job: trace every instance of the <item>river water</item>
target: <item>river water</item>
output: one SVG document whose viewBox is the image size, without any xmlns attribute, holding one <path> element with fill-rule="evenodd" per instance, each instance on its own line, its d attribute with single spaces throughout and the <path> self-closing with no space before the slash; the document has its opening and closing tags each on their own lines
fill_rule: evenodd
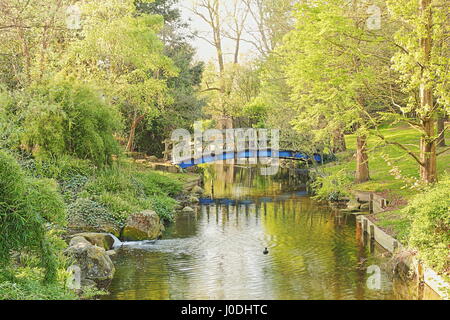
<svg viewBox="0 0 450 320">
<path fill-rule="evenodd" d="M 304 190 L 302 174 L 292 169 L 284 170 L 274 177 L 261 177 L 257 168 L 247 168 L 215 165 L 205 169 L 205 188 L 209 194 L 193 214 L 179 214 L 175 223 L 168 227 L 162 240 L 127 244 L 121 249 L 115 258 L 116 274 L 105 299 L 315 299 L 414 299 L 422 296 L 413 285 L 392 276 L 390 259 L 385 252 L 375 245 L 365 246 L 356 227 L 355 216 L 343 214 L 311 199 Z M 269 254 L 262 254 L 267 246 Z"/>
</svg>

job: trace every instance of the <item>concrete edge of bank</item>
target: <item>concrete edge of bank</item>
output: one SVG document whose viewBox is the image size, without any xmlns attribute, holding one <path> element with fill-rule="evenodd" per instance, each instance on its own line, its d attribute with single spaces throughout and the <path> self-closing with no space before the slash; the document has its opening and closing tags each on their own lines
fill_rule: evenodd
<svg viewBox="0 0 450 320">
<path fill-rule="evenodd" d="M 414 256 L 409 259 L 405 259 L 404 263 L 406 264 L 409 269 L 415 272 L 418 281 L 422 282 L 429 286 L 434 291 L 444 300 L 450 300 L 450 284 L 434 270 L 426 266 Z M 370 239 L 376 242 L 388 251 L 394 255 L 407 251 L 407 248 L 403 247 L 399 241 L 384 231 L 374 222 L 369 218 L 371 214 L 366 215 L 362 214 L 357 216 L 357 222 L 360 223 L 361 230 L 369 235 Z M 374 194 L 357 192 L 355 194 L 358 200 L 366 201 L 370 201 L 371 212 L 374 213 L 385 211 L 385 207 L 388 201 Z"/>
</svg>

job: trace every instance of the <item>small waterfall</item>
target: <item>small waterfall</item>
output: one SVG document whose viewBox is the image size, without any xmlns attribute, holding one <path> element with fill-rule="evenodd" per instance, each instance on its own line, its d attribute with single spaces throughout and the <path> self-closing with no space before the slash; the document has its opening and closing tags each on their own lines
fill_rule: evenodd
<svg viewBox="0 0 450 320">
<path fill-rule="evenodd" d="M 123 244 L 117 237 L 112 234 L 108 234 L 113 238 L 114 242 L 112 248 L 115 249 L 116 249 L 122 246 Z"/>
</svg>

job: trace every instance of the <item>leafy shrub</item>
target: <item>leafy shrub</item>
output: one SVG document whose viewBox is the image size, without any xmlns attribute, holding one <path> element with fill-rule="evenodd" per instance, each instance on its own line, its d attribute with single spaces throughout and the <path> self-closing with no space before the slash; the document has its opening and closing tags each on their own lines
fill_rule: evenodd
<svg viewBox="0 0 450 320">
<path fill-rule="evenodd" d="M 75 176 L 91 176 L 95 171 L 95 169 L 89 161 L 79 159 L 69 156 L 62 156 L 56 159 L 51 159 L 43 161 L 30 158 L 24 158 L 20 160 L 20 165 L 36 178 L 48 178 L 57 180 L 59 182 L 63 182 L 68 181 Z"/>
<path fill-rule="evenodd" d="M 114 218 L 119 222 L 124 223 L 127 218 L 130 214 L 136 213 L 144 210 L 150 208 L 151 204 L 149 200 L 144 198 L 138 198 L 134 197 L 131 193 L 123 193 L 115 194 L 106 192 L 97 197 L 94 197 L 94 199 L 107 208 L 111 213 Z"/>
<path fill-rule="evenodd" d="M 46 160 L 37 160 L 26 154 L 19 153 L 15 155 L 19 160 L 21 167 L 25 169 L 28 174 L 36 178 L 44 178 L 55 179 L 59 184 L 59 188 L 66 202 L 70 203 L 76 200 L 78 193 L 82 191 L 83 188 L 93 173 L 95 169 L 91 163 L 87 160 L 82 160 L 67 156 L 62 156 L 61 158 Z"/>
<path fill-rule="evenodd" d="M 94 89 L 84 84 L 65 81 L 61 82 L 53 82 L 33 88 L 29 95 L 28 100 L 22 108 L 24 120 L 22 124 L 24 132 L 21 140 L 36 157 L 43 159 L 51 159 L 67 155 L 75 156 L 81 159 L 88 159 L 100 167 L 111 163 L 113 154 L 118 152 L 118 146 L 112 134 L 119 128 L 120 120 L 119 113 L 104 103 L 99 94 Z"/>
<path fill-rule="evenodd" d="M 5 265 L 9 264 L 11 259 L 11 252 L 15 251 L 28 250 L 40 256 L 40 266 L 45 269 L 45 280 L 50 283 L 56 279 L 57 265 L 57 260 L 52 247 L 46 237 L 46 223 L 63 223 L 65 216 L 65 206 L 60 196 L 56 191 L 53 185 L 47 182 L 28 178 L 13 157 L 0 149 L 0 264 Z"/>
<path fill-rule="evenodd" d="M 101 229 L 108 225 L 116 228 L 120 228 L 120 219 L 118 219 L 109 211 L 101 204 L 92 200 L 83 198 L 79 198 L 68 206 L 68 216 L 69 224 L 73 226 L 77 226 L 77 225 L 85 227 L 92 228 L 91 230 Z"/>
<path fill-rule="evenodd" d="M 118 165 L 117 165 L 99 170 L 93 179 L 87 184 L 86 189 L 90 194 L 99 195 L 106 192 L 113 193 L 118 193 L 129 192 L 136 196 L 142 196 L 145 194 L 139 190 L 141 186 L 133 179 L 132 171 L 125 167 Z"/>
<path fill-rule="evenodd" d="M 121 223 L 125 221 L 130 214 L 136 213 L 150 208 L 154 205 L 159 209 L 155 209 L 162 219 L 167 221 L 171 221 L 172 209 L 170 195 L 178 194 L 182 189 L 181 182 L 175 180 L 156 172 L 144 172 L 138 171 L 136 167 L 119 164 L 99 171 L 97 175 L 88 182 L 80 196 L 90 199 L 100 204 L 108 210 L 115 219 Z"/>
<path fill-rule="evenodd" d="M 0 83 L 0 148 L 5 148 L 12 149 L 17 148 L 20 144 L 20 137 L 22 129 L 19 126 L 17 117 L 14 116 L 15 103 L 13 98 L 11 94 L 3 88 Z"/>
<path fill-rule="evenodd" d="M 64 196 L 66 202 L 68 203 L 76 201 L 78 195 L 82 190 L 84 186 L 85 186 L 89 179 L 87 176 L 81 175 L 76 175 L 71 177 L 71 178 L 60 183 L 61 188 L 61 192 Z"/>
<path fill-rule="evenodd" d="M 449 248 L 450 240 L 450 177 L 446 176 L 441 182 L 430 188 L 425 192 L 416 196 L 403 211 L 410 216 L 413 221 L 409 237 L 409 245 L 418 249 L 419 255 L 429 266 L 434 268 L 439 272 L 450 272 Z"/>
<path fill-rule="evenodd" d="M 27 189 L 25 196 L 34 211 L 41 217 L 45 219 L 45 221 L 57 224 L 63 227 L 66 223 L 66 208 L 62 197 L 57 190 L 57 184 L 54 180 L 46 179 L 29 179 Z"/>
<path fill-rule="evenodd" d="M 177 203 L 175 200 L 169 197 L 165 196 L 156 196 L 152 198 L 152 207 L 153 209 L 163 221 L 164 222 L 173 222 L 174 218 L 174 208 Z"/>
<path fill-rule="evenodd" d="M 345 170 L 341 170 L 337 172 L 327 176 L 318 176 L 311 186 L 315 194 L 314 198 L 319 200 L 338 201 L 344 197 L 348 196 L 348 189 L 352 182 L 352 178 Z"/>
</svg>

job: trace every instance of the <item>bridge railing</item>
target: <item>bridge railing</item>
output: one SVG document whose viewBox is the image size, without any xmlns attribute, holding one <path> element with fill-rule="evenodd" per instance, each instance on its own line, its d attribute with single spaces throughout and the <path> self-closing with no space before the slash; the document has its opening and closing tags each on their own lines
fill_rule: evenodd
<svg viewBox="0 0 450 320">
<path fill-rule="evenodd" d="M 275 140 L 275 147 L 278 147 L 278 137 L 274 138 L 271 134 L 271 130 L 266 130 L 263 135 L 255 134 L 253 136 L 249 136 L 248 132 L 256 132 L 256 130 L 248 128 L 250 129 L 238 129 L 232 132 L 234 135 L 230 135 L 231 130 L 212 130 L 209 135 L 203 136 L 195 136 L 188 145 L 191 151 L 190 155 L 180 160 L 189 160 L 209 156 L 213 154 L 221 154 L 225 152 L 242 152 L 246 150 L 268 150 L 272 149 L 276 150 L 278 148 L 273 148 L 272 142 Z M 165 161 L 170 161 L 174 147 L 174 141 L 170 140 L 164 140 L 165 148 L 164 157 Z M 186 142 L 177 142 L 183 147 L 187 147 L 182 143 Z"/>
</svg>

